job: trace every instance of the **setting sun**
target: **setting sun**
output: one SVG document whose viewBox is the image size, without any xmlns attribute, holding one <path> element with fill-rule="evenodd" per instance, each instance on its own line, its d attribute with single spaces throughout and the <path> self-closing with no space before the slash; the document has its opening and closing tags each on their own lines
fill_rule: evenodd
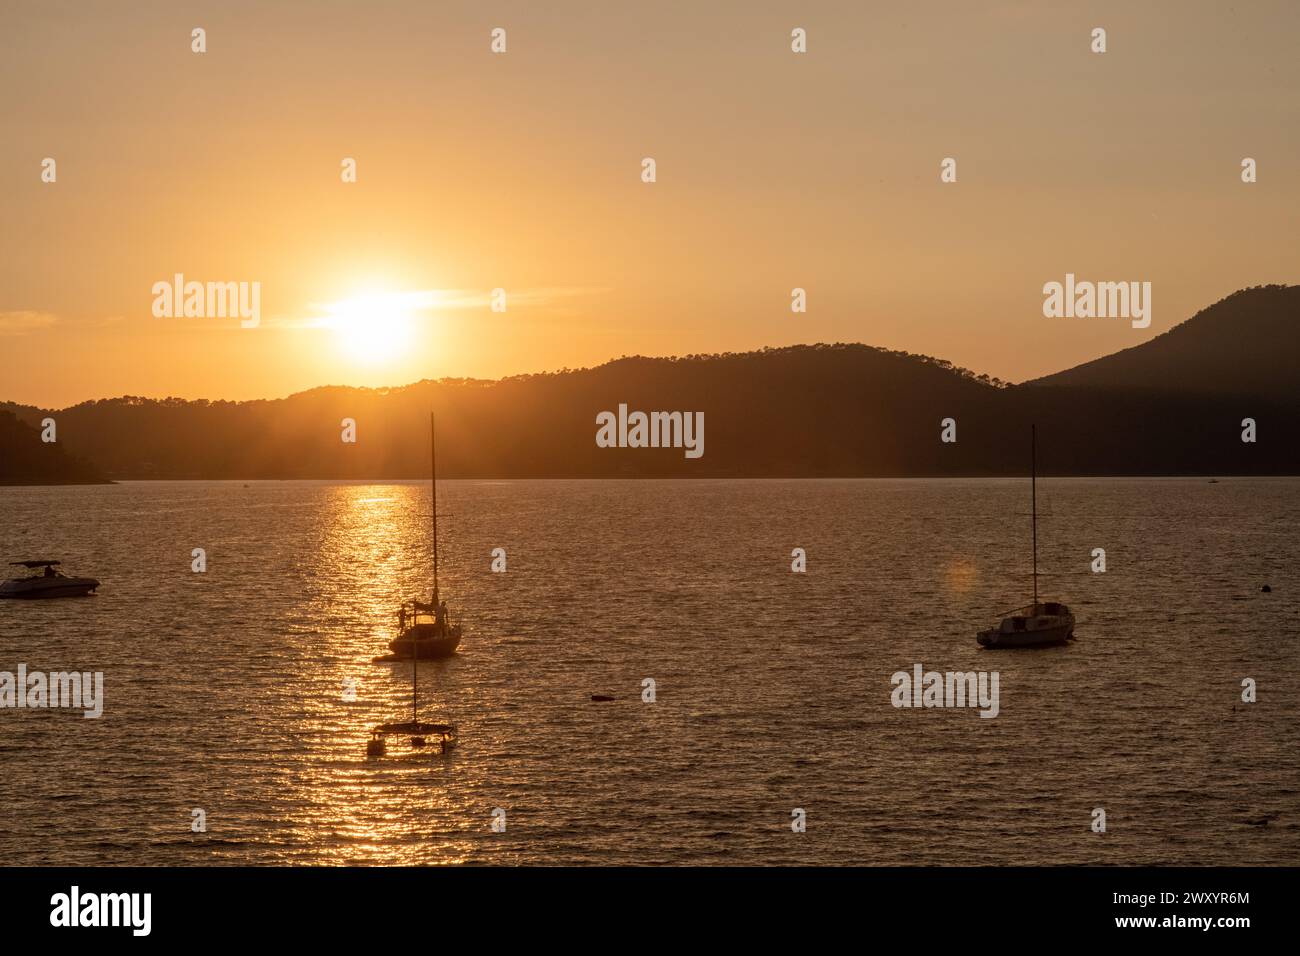
<svg viewBox="0 0 1300 956">
<path fill-rule="evenodd" d="M 396 358 L 412 340 L 415 310 L 422 304 L 418 294 L 404 293 L 384 293 L 361 295 L 327 305 L 324 325 L 334 330 L 339 348 L 351 359 L 366 363 L 378 363 Z"/>
</svg>

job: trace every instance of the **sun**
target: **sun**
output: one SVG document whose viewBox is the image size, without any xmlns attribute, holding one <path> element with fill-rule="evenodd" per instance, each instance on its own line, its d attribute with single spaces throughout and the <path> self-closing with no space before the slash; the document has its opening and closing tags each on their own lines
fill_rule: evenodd
<svg viewBox="0 0 1300 956">
<path fill-rule="evenodd" d="M 417 305 L 407 293 L 377 293 L 360 295 L 327 305 L 324 325 L 334 331 L 339 348 L 349 359 L 367 364 L 383 363 L 399 356 L 410 343 L 413 332 L 413 316 Z"/>
</svg>

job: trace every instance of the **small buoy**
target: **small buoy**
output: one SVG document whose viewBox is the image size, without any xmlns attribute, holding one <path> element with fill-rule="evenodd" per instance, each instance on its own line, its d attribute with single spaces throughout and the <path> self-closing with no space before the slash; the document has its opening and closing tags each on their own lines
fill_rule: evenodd
<svg viewBox="0 0 1300 956">
<path fill-rule="evenodd" d="M 1266 584 L 1261 587 L 1261 592 L 1266 593 L 1271 593 L 1271 585 Z"/>
<path fill-rule="evenodd" d="M 611 696 L 601 695 L 591 695 L 591 701 L 596 702 L 610 702 L 615 700 L 615 698 Z"/>
</svg>

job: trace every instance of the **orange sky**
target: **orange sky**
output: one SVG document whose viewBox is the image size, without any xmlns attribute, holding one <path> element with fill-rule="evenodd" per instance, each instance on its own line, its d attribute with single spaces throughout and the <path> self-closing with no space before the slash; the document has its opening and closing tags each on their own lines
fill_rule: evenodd
<svg viewBox="0 0 1300 956">
<path fill-rule="evenodd" d="M 0 209 L 0 398 L 51 406 L 123 394 L 220 398 L 276 397 L 321 384 L 386 385 L 448 375 L 484 377 L 596 364 L 623 354 L 684 354 L 819 341 L 854 341 L 930 354 L 1017 382 L 1140 343 L 1243 285 L 1296 282 L 1300 205 L 1300 3 L 1265 3 L 730 3 L 76 2 L 11 1 L 0 7 Z M 409 338 L 390 355 L 364 356 L 312 319 L 354 293 L 424 291 L 446 305 L 409 314 Z M 1152 282 L 1154 322 L 1144 331 L 1117 320 L 1045 319 L 1041 286 L 1070 272 L 1096 280 Z M 260 281 L 262 326 L 242 330 L 237 319 L 155 319 L 151 286 L 180 272 L 196 281 Z M 507 28 L 508 53 L 489 53 L 489 30 Z M 957 158 L 958 183 L 939 183 L 939 161 Z M 1243 156 L 1258 159 L 1259 183 L 1240 183 Z M 808 314 L 790 313 L 792 287 L 808 289 Z M 790 53 L 790 29 L 808 30 L 808 54 Z M 1089 52 L 1092 27 L 1107 28 L 1109 52 Z M 342 158 L 357 159 L 358 183 L 340 183 Z M 640 160 L 657 159 L 658 183 L 640 182 Z M 190 52 L 190 30 L 206 28 L 208 53 Z M 487 294 L 505 288 L 508 312 L 490 312 Z M 43 158 L 56 158 L 58 182 L 40 182 Z"/>
</svg>

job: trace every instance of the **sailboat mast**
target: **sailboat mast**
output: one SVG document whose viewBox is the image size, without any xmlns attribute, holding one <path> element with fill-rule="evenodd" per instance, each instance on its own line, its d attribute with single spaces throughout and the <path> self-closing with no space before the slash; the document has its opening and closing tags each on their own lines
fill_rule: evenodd
<svg viewBox="0 0 1300 956">
<path fill-rule="evenodd" d="M 1036 607 L 1038 603 L 1037 578 L 1037 547 L 1036 524 L 1036 426 L 1031 423 L 1031 495 L 1033 554 L 1033 602 Z"/>
<path fill-rule="evenodd" d="M 433 549 L 434 585 L 434 596 L 433 600 L 436 608 L 439 599 L 438 576 L 438 546 L 437 523 L 436 472 L 435 415 L 431 410 L 430 416 L 431 438 L 431 478 Z"/>
</svg>

